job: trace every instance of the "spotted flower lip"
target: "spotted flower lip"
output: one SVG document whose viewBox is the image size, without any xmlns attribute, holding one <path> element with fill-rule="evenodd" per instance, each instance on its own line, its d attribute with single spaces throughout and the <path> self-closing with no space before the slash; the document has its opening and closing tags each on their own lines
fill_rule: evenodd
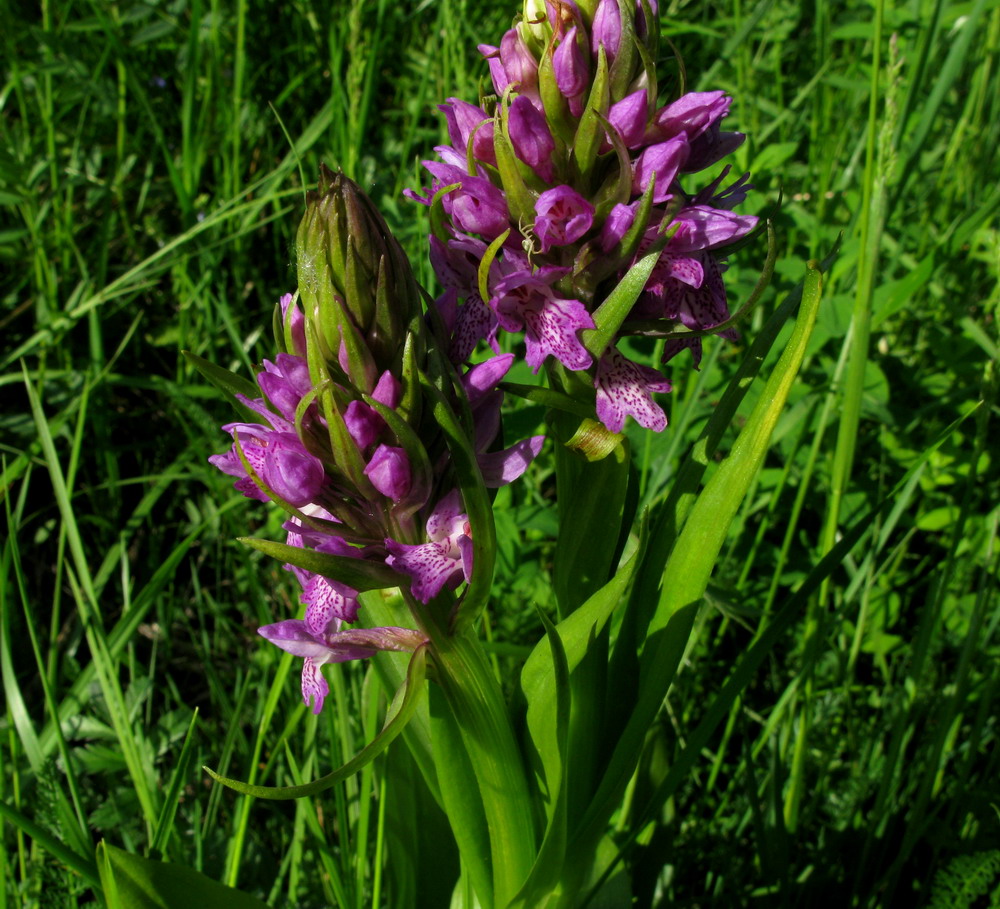
<svg viewBox="0 0 1000 909">
<path fill-rule="evenodd" d="M 537 272 L 519 271 L 507 276 L 497 283 L 490 304 L 496 313 L 500 325 L 508 331 L 525 331 L 526 362 L 536 373 L 547 356 L 554 356 L 570 370 L 588 369 L 593 359 L 579 339 L 579 331 L 594 328 L 593 319 L 583 303 L 577 300 L 556 298 L 550 284 L 562 273 L 562 269 L 554 268 Z"/>
<path fill-rule="evenodd" d="M 661 407 L 654 402 L 651 393 L 658 392 L 663 393 L 671 391 L 672 385 L 654 369 L 633 362 L 612 347 L 600 359 L 597 370 L 596 388 L 597 392 L 597 415 L 606 427 L 613 432 L 621 432 L 627 416 L 632 416 L 641 426 L 659 432 L 667 426 L 667 417 Z"/>
</svg>

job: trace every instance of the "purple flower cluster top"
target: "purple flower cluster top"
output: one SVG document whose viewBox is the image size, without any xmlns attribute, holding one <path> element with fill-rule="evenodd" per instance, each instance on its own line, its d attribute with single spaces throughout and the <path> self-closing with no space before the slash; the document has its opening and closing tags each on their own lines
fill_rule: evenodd
<svg viewBox="0 0 1000 909">
<path fill-rule="evenodd" d="M 451 144 L 435 148 L 440 159 L 422 162 L 432 178 L 430 187 L 407 195 L 441 212 L 430 240 L 432 265 L 445 290 L 436 301 L 451 334 L 449 354 L 455 363 L 465 362 L 482 339 L 496 351 L 499 330 L 523 335 L 526 361 L 533 370 L 557 362 L 570 371 L 589 371 L 599 419 L 612 431 L 620 432 L 628 415 L 648 429 L 663 430 L 667 417 L 651 395 L 671 388 L 657 370 L 631 362 L 615 345 L 625 334 L 666 337 L 663 362 L 689 347 L 697 367 L 701 356 L 700 336 L 683 337 L 684 331 L 712 329 L 730 318 L 720 263 L 726 247 L 755 228 L 757 218 L 733 213 L 749 191 L 746 174 L 722 190 L 730 168 L 692 195 L 680 182 L 715 164 L 741 144 L 745 136 L 720 129 L 732 102 L 722 91 L 688 93 L 657 107 L 656 55 L 658 39 L 655 2 L 635 5 L 617 0 L 526 0 L 522 17 L 496 47 L 482 44 L 496 94 L 475 105 L 455 97 L 442 104 Z M 631 266 L 659 241 L 663 250 L 648 282 L 613 342 L 603 351 L 588 352 L 585 332 L 595 327 L 593 313 Z"/>
<path fill-rule="evenodd" d="M 424 604 L 471 578 L 474 536 L 442 434 L 423 401 L 419 374 L 430 367 L 416 287 L 398 245 L 355 185 L 325 171 L 319 194 L 313 194 L 298 239 L 300 295 L 282 297 L 276 321 L 280 352 L 255 376 L 260 397 L 237 394 L 237 401 L 258 420 L 224 425 L 234 441 L 230 451 L 210 458 L 211 464 L 236 479 L 235 488 L 248 498 L 276 502 L 291 516 L 285 523 L 287 553 L 303 550 L 303 559 L 289 555 L 289 568 L 301 584 L 305 618 L 284 620 L 259 629 L 264 638 L 303 659 L 302 693 L 318 714 L 329 689 L 320 669 L 323 664 L 367 657 L 380 650 L 413 650 L 426 639 L 420 631 L 404 627 L 346 628 L 358 619 L 359 591 L 336 576 L 371 580 L 364 588 L 408 586 L 414 598 Z M 499 355 L 456 375 L 451 385 L 441 382 L 454 410 L 468 413 L 471 443 L 485 486 L 495 488 L 517 479 L 539 453 L 545 437 L 536 436 L 506 448 L 497 446 L 503 393 L 497 387 L 512 365 L 512 355 Z M 367 234 L 364 250 L 356 245 Z"/>
</svg>

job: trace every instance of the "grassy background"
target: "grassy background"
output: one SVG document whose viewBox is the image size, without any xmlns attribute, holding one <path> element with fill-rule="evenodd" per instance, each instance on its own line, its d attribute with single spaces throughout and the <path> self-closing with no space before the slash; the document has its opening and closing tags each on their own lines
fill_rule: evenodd
<svg viewBox="0 0 1000 909">
<path fill-rule="evenodd" d="M 0 97 L 0 409 L 3 509 L 0 642 L 4 710 L 0 717 L 0 907 L 92 904 L 93 846 L 99 840 L 197 868 L 281 906 L 398 906 L 415 870 L 404 862 L 407 763 L 400 749 L 362 774 L 317 801 L 256 803 L 210 785 L 200 765 L 270 784 L 308 778 L 346 759 L 377 726 L 378 699 L 358 665 L 332 673 L 335 705 L 315 721 L 300 702 L 292 660 L 258 642 L 255 627 L 296 611 L 289 575 L 229 541 L 238 534 L 276 535 L 278 518 L 238 496 L 205 459 L 226 447 L 227 409 L 179 355 L 184 348 L 246 374 L 266 355 L 272 303 L 294 285 L 291 244 L 304 188 L 324 160 L 365 185 L 417 262 L 423 263 L 424 211 L 400 197 L 444 132 L 432 105 L 451 94 L 473 99 L 485 71 L 474 44 L 498 40 L 514 9 L 481 0 L 268 5 L 203 1 L 43 4 L 5 4 Z M 663 3 L 664 29 L 683 55 L 689 89 L 726 88 L 736 99 L 731 123 L 750 134 L 736 166 L 753 170 L 758 192 L 747 206 L 762 211 L 783 193 L 777 271 L 755 325 L 843 235 L 809 356 L 766 467 L 742 510 L 679 681 L 671 693 L 621 828 L 642 829 L 630 861 L 639 906 L 962 905 L 944 885 L 996 890 L 999 851 L 997 572 L 996 368 L 1000 265 L 1000 4 L 984 2 L 836 3 Z M 500 495 L 501 564 L 490 629 L 505 669 L 539 633 L 533 603 L 546 604 L 554 518 L 545 460 L 526 481 Z M 731 669 L 845 527 L 890 493 L 896 501 L 786 631 L 723 721 L 703 739 L 691 738 Z M 671 428 L 658 438 L 635 437 L 646 497 L 658 497 L 739 361 L 742 346 L 711 344 L 700 374 L 672 365 Z M 728 274 L 733 299 L 748 294 L 764 251 L 744 249 Z M 691 769 L 648 814 L 641 798 L 685 759 Z M 512 417 L 523 428 L 538 418 L 530 409 Z M 910 483 L 892 492 L 905 471 L 920 463 Z"/>
</svg>

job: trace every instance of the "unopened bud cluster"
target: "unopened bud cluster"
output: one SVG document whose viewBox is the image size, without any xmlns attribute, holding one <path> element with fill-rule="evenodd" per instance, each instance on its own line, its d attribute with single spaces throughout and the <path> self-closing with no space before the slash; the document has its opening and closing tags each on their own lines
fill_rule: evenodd
<svg viewBox="0 0 1000 909">
<path fill-rule="evenodd" d="M 451 145 L 437 147 L 438 159 L 423 162 L 433 179 L 430 188 L 408 195 L 444 213 L 431 240 L 431 261 L 445 290 L 437 302 L 452 333 L 449 354 L 456 363 L 465 362 L 482 338 L 496 350 L 499 329 L 523 335 L 526 361 L 536 372 L 549 357 L 571 371 L 586 371 L 596 391 L 596 414 L 611 431 L 620 431 L 628 414 L 649 429 L 662 430 L 667 419 L 651 393 L 671 390 L 668 381 L 654 369 L 632 362 L 612 344 L 595 354 L 587 349 L 580 334 L 595 327 L 592 313 L 631 266 L 658 241 L 663 249 L 649 280 L 619 333 L 665 336 L 663 362 L 689 347 L 700 362 L 700 339 L 668 336 L 678 331 L 711 329 L 730 318 L 720 263 L 725 248 L 752 230 L 758 219 L 733 213 L 748 192 L 747 174 L 720 191 L 729 169 L 694 194 L 685 189 L 681 180 L 715 164 L 739 146 L 745 136 L 720 130 L 732 102 L 722 91 L 689 93 L 658 105 L 657 59 L 659 30 L 655 0 L 526 0 L 521 17 L 496 46 L 481 45 L 496 91 L 476 105 L 454 97 L 443 104 Z"/>
</svg>

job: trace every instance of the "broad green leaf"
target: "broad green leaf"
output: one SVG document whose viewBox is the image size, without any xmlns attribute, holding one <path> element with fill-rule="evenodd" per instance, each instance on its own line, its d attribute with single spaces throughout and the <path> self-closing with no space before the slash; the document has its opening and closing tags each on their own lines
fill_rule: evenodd
<svg viewBox="0 0 1000 909">
<path fill-rule="evenodd" d="M 359 591 L 364 591 L 398 586 L 401 580 L 400 576 L 386 565 L 361 558 L 355 558 L 324 553 L 308 548 L 292 546 L 274 541 L 240 536 L 239 542 L 284 562 L 338 581 Z"/>
<path fill-rule="evenodd" d="M 626 502 L 629 474 L 629 448 L 624 440 L 602 459 L 591 461 L 583 454 L 558 444 L 555 451 L 557 474 L 557 500 L 559 504 L 559 529 L 554 568 L 554 589 L 562 618 L 567 616 L 607 581 L 615 563 Z M 559 436 L 564 439 L 576 422 L 574 417 L 560 415 L 556 423 Z"/>
<path fill-rule="evenodd" d="M 310 783 L 286 787 L 268 787 L 248 784 L 237 780 L 223 777 L 207 767 L 206 772 L 216 781 L 242 794 L 264 799 L 283 800 L 305 797 L 323 792 L 362 769 L 379 755 L 403 730 L 416 708 L 422 691 L 426 668 L 426 646 L 419 646 L 411 658 L 406 679 L 390 704 L 382 731 L 352 759 L 341 767 Z"/>
<path fill-rule="evenodd" d="M 538 642 L 521 671 L 521 687 L 528 705 L 527 720 L 529 735 L 538 755 L 550 801 L 554 801 L 561 773 L 561 761 L 557 734 L 559 702 L 558 693 L 558 678 L 552 646 L 548 639 Z M 590 644 L 604 629 L 615 607 L 620 605 L 641 557 L 642 545 L 631 552 L 611 579 L 574 612 L 556 626 L 570 678 L 587 654 Z"/>
<path fill-rule="evenodd" d="M 832 575 L 869 531 L 879 526 L 878 517 L 898 503 L 905 504 L 920 474 L 932 456 L 979 407 L 952 423 L 909 469 L 882 501 L 854 523 L 832 550 L 819 561 L 777 614 L 772 617 L 737 664 L 708 707 L 695 729 L 688 734 L 683 750 L 673 762 L 666 776 L 643 808 L 642 815 L 633 824 L 627 841 L 622 844 L 622 855 L 650 821 L 654 820 L 668 799 L 687 778 L 692 768 L 703 755 L 716 729 L 729 714 L 732 707 L 763 664 L 768 655 L 793 624 L 802 618 L 810 598 L 824 581 Z M 613 865 L 605 871 L 607 876 L 613 869 Z"/>
<path fill-rule="evenodd" d="M 493 870 L 488 822 L 476 775 L 454 715 L 439 687 L 431 686 L 429 692 L 433 757 L 438 770 L 437 777 L 442 805 L 447 815 L 465 870 L 469 877 L 471 885 L 484 909 L 493 909 Z"/>
<path fill-rule="evenodd" d="M 114 893 L 109 903 L 125 909 L 267 909 L 265 904 L 249 894 L 226 886 L 187 866 L 157 861 L 132 854 L 102 841 L 97 847 L 97 859 L 104 891 Z"/>
</svg>

